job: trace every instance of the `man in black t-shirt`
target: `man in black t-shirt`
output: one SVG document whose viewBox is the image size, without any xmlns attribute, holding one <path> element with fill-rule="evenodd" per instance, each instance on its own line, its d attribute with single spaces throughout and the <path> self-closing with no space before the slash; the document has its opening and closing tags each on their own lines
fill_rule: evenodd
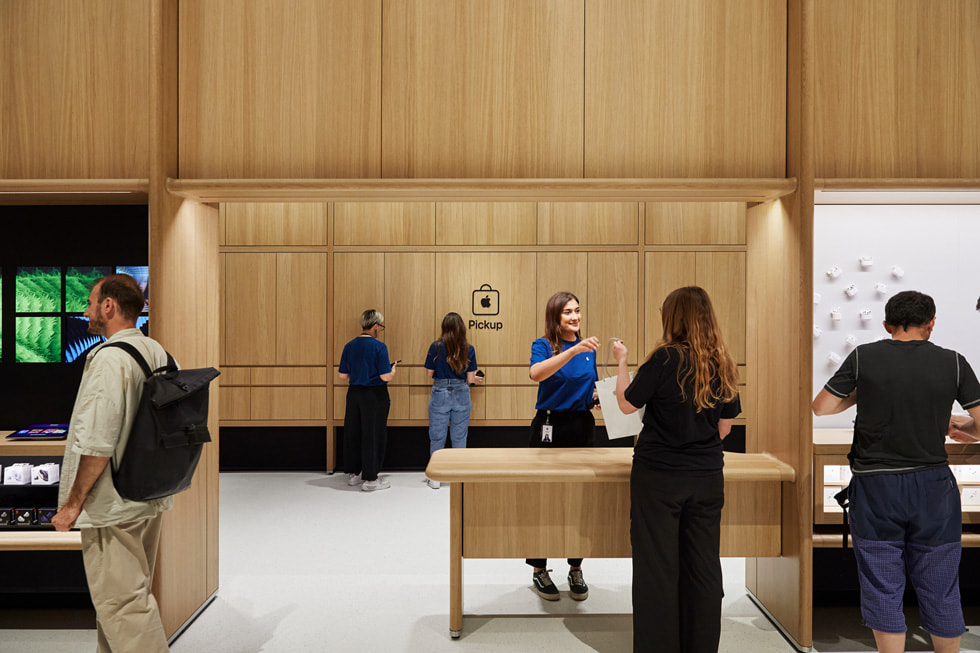
<svg viewBox="0 0 980 653">
<path fill-rule="evenodd" d="M 903 291 L 886 303 L 884 327 L 892 338 L 856 347 L 813 401 L 815 415 L 836 414 L 856 404 L 857 408 L 850 459 L 853 474 L 849 489 L 849 518 L 861 589 L 861 607 L 864 624 L 873 629 L 879 651 L 904 652 L 906 627 L 902 607 L 907 571 L 919 601 L 922 626 L 931 635 L 936 652 L 959 651 L 961 635 L 965 632 L 958 582 L 961 547 L 961 507 L 957 484 L 947 464 L 945 441 L 947 433 L 959 442 L 976 442 L 976 420 L 980 418 L 980 383 L 966 360 L 956 352 L 938 347 L 928 341 L 935 324 L 935 304 L 931 297 L 915 291 Z M 950 419 L 954 400 L 970 413 L 971 419 Z"/>
</svg>

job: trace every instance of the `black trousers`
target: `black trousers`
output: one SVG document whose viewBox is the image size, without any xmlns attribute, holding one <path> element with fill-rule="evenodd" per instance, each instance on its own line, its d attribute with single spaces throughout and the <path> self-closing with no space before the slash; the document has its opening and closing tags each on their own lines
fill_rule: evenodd
<svg viewBox="0 0 980 653">
<path fill-rule="evenodd" d="M 720 638 L 723 583 L 719 552 L 721 511 L 724 504 L 724 477 L 721 471 L 702 476 L 652 470 L 634 461 L 631 476 L 631 537 L 633 561 L 633 581 L 632 585 L 634 652 L 679 653 L 717 653 Z"/>
<path fill-rule="evenodd" d="M 378 386 L 349 386 L 347 393 L 344 426 L 344 472 L 350 474 L 360 473 L 364 481 L 373 481 L 377 479 L 384 458 L 387 438 L 386 424 L 390 406 L 390 399 L 386 385 Z"/>
<path fill-rule="evenodd" d="M 550 411 L 538 410 L 530 426 L 529 447 L 566 447 L 594 447 L 595 427 L 595 420 L 591 411 Z M 547 422 L 552 425 L 552 442 L 546 443 L 541 441 L 541 426 Z M 536 568 L 546 568 L 548 559 L 526 559 L 527 564 Z M 579 558 L 575 559 L 566 560 L 571 567 L 580 566 L 583 559 Z"/>
</svg>

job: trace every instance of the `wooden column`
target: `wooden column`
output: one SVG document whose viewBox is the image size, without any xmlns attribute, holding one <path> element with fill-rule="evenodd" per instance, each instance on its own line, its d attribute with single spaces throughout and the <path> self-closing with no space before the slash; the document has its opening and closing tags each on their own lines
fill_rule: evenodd
<svg viewBox="0 0 980 653">
<path fill-rule="evenodd" d="M 150 66 L 150 112 L 149 239 L 151 334 L 185 367 L 217 366 L 219 357 L 219 297 L 218 208 L 168 194 L 165 179 L 178 176 L 178 0 L 153 0 L 149 28 L 151 43 Z M 218 383 L 212 385 L 209 422 L 213 443 L 206 446 L 191 489 L 177 496 L 174 509 L 165 516 L 154 591 L 159 601 L 165 632 L 173 637 L 218 589 L 217 511 L 218 507 Z"/>
</svg>

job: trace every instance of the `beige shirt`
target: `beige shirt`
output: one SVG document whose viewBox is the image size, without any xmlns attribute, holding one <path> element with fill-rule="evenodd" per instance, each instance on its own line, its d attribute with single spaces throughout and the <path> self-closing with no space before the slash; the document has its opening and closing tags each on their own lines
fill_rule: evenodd
<svg viewBox="0 0 980 653">
<path fill-rule="evenodd" d="M 124 349 L 109 347 L 102 351 L 104 343 L 88 354 L 70 422 L 60 479 L 59 508 L 65 504 L 76 476 L 81 455 L 111 457 L 110 463 L 96 482 L 84 503 L 75 525 L 80 528 L 97 528 L 146 519 L 172 507 L 173 497 L 141 502 L 124 499 L 114 489 L 111 469 L 121 460 L 141 397 L 145 375 L 137 362 Z M 166 365 L 166 353 L 160 344 L 133 328 L 123 330 L 113 335 L 107 342 L 126 341 L 136 347 L 153 370 Z"/>
</svg>

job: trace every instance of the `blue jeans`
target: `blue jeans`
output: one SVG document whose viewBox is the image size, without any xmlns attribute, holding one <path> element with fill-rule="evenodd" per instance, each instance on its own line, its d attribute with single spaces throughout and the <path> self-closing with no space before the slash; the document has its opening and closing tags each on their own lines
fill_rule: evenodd
<svg viewBox="0 0 980 653">
<path fill-rule="evenodd" d="M 456 379 L 433 379 L 428 411 L 429 416 L 430 455 L 446 446 L 447 429 L 453 448 L 465 448 L 468 431 L 468 423 L 471 410 L 471 402 L 469 388 L 464 380 Z"/>
</svg>

